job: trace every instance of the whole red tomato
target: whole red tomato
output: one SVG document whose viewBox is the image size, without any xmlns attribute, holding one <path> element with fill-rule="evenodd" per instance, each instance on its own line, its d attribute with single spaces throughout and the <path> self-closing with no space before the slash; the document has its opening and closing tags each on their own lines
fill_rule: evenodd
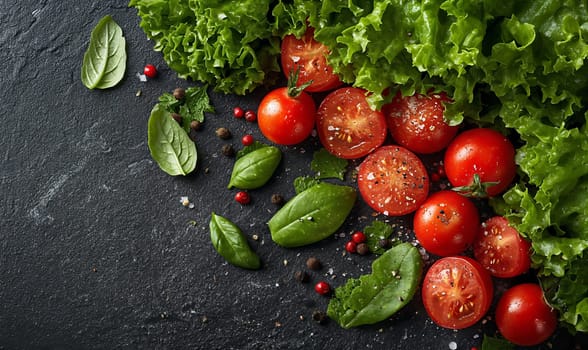
<svg viewBox="0 0 588 350">
<path fill-rule="evenodd" d="M 542 289 L 538 284 L 530 283 L 525 283 L 509 288 L 501 297 L 497 305 L 495 318 L 497 326 L 500 332 L 506 339 L 515 344 L 523 346 L 530 346 L 540 344 L 549 338 L 554 332 L 557 327 L 557 315 L 554 309 L 546 303 Z"/>
<path fill-rule="evenodd" d="M 265 137 L 276 144 L 287 145 L 291 145 L 299 143 L 305 140 L 311 133 L 314 127 L 315 123 L 316 106 L 312 97 L 303 91 L 305 86 L 300 87 L 296 87 L 297 76 L 293 76 L 289 82 L 289 86 L 275 89 L 266 95 L 259 104 L 257 116 L 258 124 L 260 130 Z"/>
<path fill-rule="evenodd" d="M 503 192 L 509 187 L 516 174 L 515 151 L 514 146 L 504 135 L 492 129 L 484 128 L 476 128 L 461 132 L 448 146 L 445 153 L 444 162 L 446 175 L 452 186 L 459 187 L 461 192 L 466 192 L 478 197 L 494 196 Z"/>
</svg>

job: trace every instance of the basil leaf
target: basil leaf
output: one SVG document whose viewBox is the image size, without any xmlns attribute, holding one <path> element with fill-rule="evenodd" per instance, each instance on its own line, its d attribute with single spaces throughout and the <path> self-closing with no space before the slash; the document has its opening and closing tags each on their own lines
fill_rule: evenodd
<svg viewBox="0 0 588 350">
<path fill-rule="evenodd" d="M 294 186 L 296 194 L 298 194 L 306 190 L 319 183 L 320 183 L 320 180 L 312 177 L 306 176 L 299 176 L 301 177 L 297 177 L 294 181 Z"/>
<path fill-rule="evenodd" d="M 514 344 L 511 343 L 505 339 L 493 337 L 486 335 L 484 335 L 481 350 L 514 350 Z"/>
<path fill-rule="evenodd" d="M 240 229 L 233 223 L 229 220 L 212 212 L 209 226 L 210 230 L 210 235 L 212 243 L 217 252 L 231 264 L 240 267 L 248 269 L 258 269 L 261 265 L 259 257 L 252 251 L 245 237 Z"/>
<path fill-rule="evenodd" d="M 330 184 L 325 182 L 314 185 L 310 188 L 299 193 L 284 205 L 270 220 L 268 224 L 273 241 L 282 247 L 296 247 L 315 243 L 331 235 L 342 225 L 355 203 L 357 195 L 353 187 Z"/>
<path fill-rule="evenodd" d="M 311 162 L 311 169 L 316 172 L 317 178 L 321 179 L 332 178 L 336 178 L 342 180 L 344 180 L 345 173 L 349 162 L 345 159 L 339 158 L 332 154 L 328 152 L 325 148 L 322 148 L 313 154 L 313 159 Z"/>
<path fill-rule="evenodd" d="M 239 156 L 235 162 L 229 183 L 228 188 L 236 187 L 242 189 L 254 189 L 263 186 L 271 177 L 281 161 L 281 152 L 277 147 L 271 146 L 262 146 L 258 148 Z"/>
<path fill-rule="evenodd" d="M 367 237 L 367 243 L 369 248 L 372 253 L 379 255 L 383 254 L 386 250 L 380 245 L 380 241 L 384 239 L 388 239 L 395 231 L 395 223 L 394 226 L 384 222 L 375 220 L 372 224 L 364 228 L 363 232 Z M 392 239 L 396 241 L 396 237 Z"/>
<path fill-rule="evenodd" d="M 148 145 L 153 159 L 157 162 L 161 169 L 170 175 L 186 175 L 195 169 L 197 158 L 197 153 L 195 145 L 180 125 L 171 117 L 170 113 L 166 111 L 158 104 L 152 109 L 148 124 Z"/>
<path fill-rule="evenodd" d="M 327 311 L 330 318 L 334 320 L 343 328 L 348 328 L 380 322 L 388 318 L 405 306 L 414 296 L 421 278 L 423 267 L 423 261 L 417 248 L 408 243 L 400 243 L 383 254 L 372 263 L 372 273 L 362 276 L 358 279 L 351 278 L 342 286 L 336 288 L 334 297 L 330 300 Z"/>
<path fill-rule="evenodd" d="M 118 25 L 109 15 L 103 17 L 92 31 L 89 46 L 84 55 L 81 71 L 81 79 L 83 84 L 90 89 L 104 89 L 112 87 L 119 83 L 123 78 L 126 67 L 126 41 L 122 34 L 122 30 Z"/>
</svg>

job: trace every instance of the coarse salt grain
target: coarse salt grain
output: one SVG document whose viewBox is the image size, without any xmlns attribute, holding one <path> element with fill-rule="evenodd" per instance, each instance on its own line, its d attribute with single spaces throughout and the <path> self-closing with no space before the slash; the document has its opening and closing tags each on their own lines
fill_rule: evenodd
<svg viewBox="0 0 588 350">
<path fill-rule="evenodd" d="M 455 341 L 454 343 L 453 341 L 449 343 L 449 349 L 454 350 L 458 349 L 457 348 L 457 345 Z"/>
</svg>

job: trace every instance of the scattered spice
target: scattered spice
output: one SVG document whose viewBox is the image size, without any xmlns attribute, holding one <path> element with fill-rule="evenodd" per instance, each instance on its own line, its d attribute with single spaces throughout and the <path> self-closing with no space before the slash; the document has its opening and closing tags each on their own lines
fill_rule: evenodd
<svg viewBox="0 0 588 350">
<path fill-rule="evenodd" d="M 310 276 L 304 271 L 299 270 L 294 273 L 294 276 L 295 280 L 301 283 L 305 283 L 309 281 Z"/>
<path fill-rule="evenodd" d="M 171 113 L 172 118 L 177 122 L 180 124 L 182 123 L 182 116 L 180 114 L 173 112 L 175 113 Z"/>
<path fill-rule="evenodd" d="M 231 132 L 228 129 L 224 127 L 221 127 L 216 130 L 216 134 L 219 138 L 224 139 L 230 139 L 232 135 L 231 136 Z"/>
<path fill-rule="evenodd" d="M 284 199 L 282 195 L 278 194 L 273 194 L 271 197 L 271 202 L 272 204 L 280 206 L 284 204 Z"/>
<path fill-rule="evenodd" d="M 384 238 L 379 240 L 378 244 L 381 248 L 386 249 L 390 248 L 391 244 L 391 243 L 390 239 L 386 238 Z"/>
<path fill-rule="evenodd" d="M 328 319 L 328 318 L 327 314 L 324 311 L 316 310 L 312 312 L 312 319 L 316 322 L 320 324 L 324 324 Z"/>
<path fill-rule="evenodd" d="M 190 124 L 190 128 L 195 131 L 196 131 L 200 130 L 201 126 L 201 122 L 197 120 L 192 120 Z"/>
<path fill-rule="evenodd" d="M 185 98 L 185 89 L 181 88 L 177 88 L 173 91 L 173 95 L 176 100 L 181 100 Z"/>
<path fill-rule="evenodd" d="M 307 268 L 314 271 L 319 270 L 322 268 L 322 264 L 321 264 L 320 260 L 315 257 L 311 257 L 307 259 L 306 264 Z"/>
<path fill-rule="evenodd" d="M 244 117 L 245 112 L 241 107 L 237 106 L 235 108 L 234 106 L 233 113 L 234 117 L 239 119 Z"/>
<path fill-rule="evenodd" d="M 361 244 L 357 244 L 356 248 L 356 252 L 360 255 L 365 255 L 369 253 L 369 248 L 368 244 L 364 243 L 359 243 Z"/>
<path fill-rule="evenodd" d="M 243 205 L 246 205 L 250 203 L 251 199 L 247 191 L 240 191 L 235 194 L 235 201 Z"/>
<path fill-rule="evenodd" d="M 228 157 L 234 157 L 236 153 L 235 154 L 235 150 L 232 145 L 228 144 L 224 144 L 221 150 L 223 155 L 227 156 Z"/>
<path fill-rule="evenodd" d="M 314 288 L 317 293 L 321 295 L 326 295 L 330 294 L 331 290 L 331 288 L 329 284 L 327 282 L 323 281 L 320 281 L 315 284 Z"/>
<path fill-rule="evenodd" d="M 255 122 L 257 119 L 257 117 L 256 113 L 252 110 L 246 110 L 244 114 L 245 120 L 249 122 Z"/>
<path fill-rule="evenodd" d="M 345 244 L 345 250 L 350 253 L 352 254 L 357 252 L 357 243 L 355 243 L 352 239 Z"/>
</svg>

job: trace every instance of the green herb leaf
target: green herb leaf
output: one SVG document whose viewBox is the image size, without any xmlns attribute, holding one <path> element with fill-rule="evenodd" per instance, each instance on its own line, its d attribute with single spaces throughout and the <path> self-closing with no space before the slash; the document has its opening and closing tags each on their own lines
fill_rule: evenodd
<svg viewBox="0 0 588 350">
<path fill-rule="evenodd" d="M 383 222 L 375 220 L 370 225 L 365 227 L 363 231 L 367 238 L 367 243 L 371 253 L 378 254 L 378 255 L 383 254 L 386 250 L 381 246 L 380 241 L 384 239 L 388 239 L 394 232 L 394 226 Z"/>
<path fill-rule="evenodd" d="M 294 180 L 294 184 L 295 192 L 298 194 L 306 190 L 319 183 L 321 181 L 317 179 L 312 177 L 306 176 L 300 176 L 302 177 L 298 177 Z"/>
<path fill-rule="evenodd" d="M 238 226 L 226 218 L 217 215 L 213 212 L 211 216 L 211 220 L 209 225 L 210 231 L 210 235 L 212 243 L 217 252 L 231 264 L 240 267 L 248 269 L 259 269 L 261 265 L 259 257 L 250 247 L 247 240 Z"/>
<path fill-rule="evenodd" d="M 186 175 L 194 170 L 197 162 L 197 154 L 196 147 L 182 127 L 171 117 L 170 113 L 166 111 L 158 104 L 152 109 L 148 124 L 148 146 L 153 159 L 157 162 L 161 169 L 170 175 Z"/>
<path fill-rule="evenodd" d="M 89 45 L 87 50 L 84 55 L 81 71 L 81 79 L 83 84 L 90 89 L 104 89 L 112 87 L 119 83 L 123 78 L 126 68 L 126 44 L 125 39 L 122 34 L 122 30 L 118 25 L 108 14 L 101 19 L 92 31 Z"/>
<path fill-rule="evenodd" d="M 229 189 L 234 187 L 242 189 L 254 189 L 263 186 L 273 175 L 281 160 L 281 151 L 276 147 L 267 145 L 262 147 L 258 146 L 250 151 L 238 156 L 233 168 L 230 180 L 228 186 Z"/>
<path fill-rule="evenodd" d="M 182 125 L 186 131 L 189 131 L 191 122 L 195 120 L 199 122 L 203 122 L 205 118 L 205 112 L 213 113 L 215 111 L 214 107 L 210 104 L 210 100 L 208 95 L 206 86 L 194 86 L 186 89 L 183 102 L 180 106 L 179 114 L 182 116 Z"/>
<path fill-rule="evenodd" d="M 353 187 L 337 185 L 322 182 L 298 194 L 285 204 L 270 220 L 268 224 L 273 241 L 282 247 L 297 247 L 315 243 L 333 234 L 343 223 L 353 207 L 357 196 Z"/>
<path fill-rule="evenodd" d="M 372 265 L 372 274 L 364 275 L 358 279 L 350 278 L 345 285 L 336 288 L 334 297 L 330 300 L 327 311 L 330 318 L 334 320 L 343 328 L 348 328 L 380 322 L 388 318 L 405 306 L 414 296 L 421 278 L 423 266 L 422 258 L 417 248 L 408 243 L 402 243 L 389 250 L 374 261 Z"/>
<path fill-rule="evenodd" d="M 163 93 L 159 98 L 158 100 L 161 107 L 167 111 L 171 113 L 179 113 L 180 107 L 182 103 L 182 101 L 177 99 L 170 93 Z"/>
<path fill-rule="evenodd" d="M 342 180 L 344 180 L 345 173 L 347 169 L 348 164 L 348 160 L 339 158 L 330 153 L 326 149 L 322 148 L 313 154 L 313 159 L 311 162 L 311 169 L 316 172 L 317 178 L 321 179 L 332 178 L 336 178 Z"/>
<path fill-rule="evenodd" d="M 515 349 L 514 344 L 513 344 L 508 341 L 504 339 L 484 335 L 483 341 L 482 343 L 481 350 L 513 350 Z"/>
</svg>

